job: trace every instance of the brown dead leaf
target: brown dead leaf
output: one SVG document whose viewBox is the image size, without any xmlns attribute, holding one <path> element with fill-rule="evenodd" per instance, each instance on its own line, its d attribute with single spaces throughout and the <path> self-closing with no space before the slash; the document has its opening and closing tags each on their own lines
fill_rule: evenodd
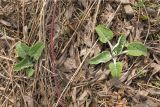
<svg viewBox="0 0 160 107">
<path fill-rule="evenodd" d="M 146 97 L 149 93 L 147 92 L 149 91 L 140 90 L 142 91 L 138 91 L 137 95 L 140 96 Z"/>
<path fill-rule="evenodd" d="M 90 36 L 86 34 L 84 34 L 84 44 L 89 47 L 92 47 L 92 41 Z"/>
<path fill-rule="evenodd" d="M 113 16 L 114 16 L 114 12 L 109 11 L 105 11 L 107 12 L 103 13 L 101 17 L 103 21 L 111 22 L 109 21 L 111 21 Z"/>
<path fill-rule="evenodd" d="M 128 73 L 130 75 L 126 75 L 127 77 L 127 81 L 125 83 L 128 85 L 132 83 L 132 79 L 136 74 L 136 69 L 133 69 L 132 71 Z"/>
<path fill-rule="evenodd" d="M 81 101 L 88 97 L 88 90 L 84 90 L 84 91 L 78 99 L 80 101 Z"/>
<path fill-rule="evenodd" d="M 148 99 L 145 101 L 148 106 L 151 107 L 159 107 L 160 105 L 160 103 L 156 102 L 155 102 L 152 100 Z"/>
<path fill-rule="evenodd" d="M 102 81 L 106 79 L 108 74 L 107 75 L 106 69 L 104 72 L 101 68 L 95 75 L 95 77 L 98 77 L 98 81 Z"/>
<path fill-rule="evenodd" d="M 85 56 L 89 50 L 88 48 L 83 48 L 82 50 L 81 48 L 80 55 L 81 56 Z"/>
<path fill-rule="evenodd" d="M 30 3 L 38 1 L 36 0 L 17 0 L 21 2 L 21 4 L 26 3 Z"/>
<path fill-rule="evenodd" d="M 92 50 L 90 53 L 90 56 L 94 55 L 94 56 L 100 53 L 101 49 L 101 46 L 97 44 L 96 45 Z"/>
<path fill-rule="evenodd" d="M 78 3 L 81 4 L 86 8 L 87 8 L 88 4 L 86 0 L 78 0 Z"/>
<path fill-rule="evenodd" d="M 159 72 L 160 70 L 160 65 L 155 63 L 152 63 L 151 65 L 152 69 L 153 67 L 155 72 Z"/>
<path fill-rule="evenodd" d="M 160 64 L 160 59 L 157 55 L 153 54 L 154 61 L 156 61 L 156 63 Z M 159 46 L 159 48 L 160 48 L 160 47 Z"/>
<path fill-rule="evenodd" d="M 74 104 L 76 101 L 76 96 L 77 92 L 76 87 L 74 87 L 72 93 L 72 100 Z"/>
<path fill-rule="evenodd" d="M 65 68 L 69 70 L 77 68 L 76 62 L 75 58 L 71 57 L 72 58 L 67 58 L 65 62 L 64 63 Z"/>
<path fill-rule="evenodd" d="M 5 27 L 6 26 L 10 27 L 11 26 L 11 22 L 10 24 L 9 22 L 2 19 L 0 21 L 1 25 L 2 23 Z"/>
<path fill-rule="evenodd" d="M 131 6 L 132 5 L 126 5 L 125 4 L 124 9 L 127 15 L 134 15 L 134 11 Z"/>
<path fill-rule="evenodd" d="M 115 1 L 120 3 L 121 2 L 123 4 L 129 4 L 130 2 L 130 0 L 115 0 Z"/>
<path fill-rule="evenodd" d="M 24 100 L 25 102 L 28 106 L 29 107 L 34 107 L 33 98 L 29 96 L 24 96 Z"/>
<path fill-rule="evenodd" d="M 0 8 L 0 16 L 3 15 L 3 10 L 1 5 Z"/>
<path fill-rule="evenodd" d="M 74 7 L 72 4 L 69 8 L 69 9 L 66 10 L 65 15 L 66 19 L 69 20 L 71 18 L 75 8 Z"/>
<path fill-rule="evenodd" d="M 150 107 L 146 104 L 142 103 L 137 103 L 139 104 L 136 104 L 132 107 Z"/>
<path fill-rule="evenodd" d="M 2 87 L 0 87 L 0 91 L 5 91 L 6 88 Z"/>
<path fill-rule="evenodd" d="M 13 4 L 8 3 L 5 7 L 2 8 L 2 13 L 6 16 L 10 15 L 11 14 L 15 11 L 15 5 Z M 1 12 L 0 11 L 0 13 L 1 13 Z"/>
<path fill-rule="evenodd" d="M 97 104 L 95 100 L 92 100 L 89 106 L 90 107 L 97 107 Z"/>
<path fill-rule="evenodd" d="M 146 90 L 150 93 L 148 94 L 160 96 L 160 89 L 151 88 L 149 89 Z"/>
</svg>

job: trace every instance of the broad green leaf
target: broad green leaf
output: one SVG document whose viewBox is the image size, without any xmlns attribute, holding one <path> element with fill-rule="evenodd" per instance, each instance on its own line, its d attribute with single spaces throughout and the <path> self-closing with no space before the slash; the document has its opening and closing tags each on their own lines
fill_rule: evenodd
<svg viewBox="0 0 160 107">
<path fill-rule="evenodd" d="M 112 57 L 109 51 L 104 51 L 102 52 L 96 56 L 91 59 L 89 63 L 92 64 L 106 63 L 107 62 L 111 60 L 112 58 Z"/>
<path fill-rule="evenodd" d="M 23 58 L 25 58 L 29 49 L 29 47 L 24 43 L 19 42 L 16 46 L 16 55 L 17 53 L 18 57 Z"/>
<path fill-rule="evenodd" d="M 142 55 L 147 56 L 147 48 L 145 47 L 146 46 L 139 42 L 131 42 L 133 43 L 129 43 L 127 47 L 128 49 L 128 53 L 126 54 L 133 56 L 141 56 Z"/>
<path fill-rule="evenodd" d="M 34 72 L 35 71 L 31 68 L 27 68 L 29 69 L 26 69 L 27 75 L 29 77 L 33 76 Z"/>
<path fill-rule="evenodd" d="M 113 38 L 113 32 L 108 28 L 107 28 L 103 25 L 99 25 L 96 27 L 96 31 L 99 37 L 99 39 L 102 43 L 106 43 Z"/>
<path fill-rule="evenodd" d="M 116 63 L 111 63 L 109 64 L 109 68 L 111 72 L 112 77 L 115 78 L 120 78 L 121 76 L 123 65 L 123 63 L 121 62 L 114 62 Z"/>
<path fill-rule="evenodd" d="M 45 46 L 43 42 L 38 42 L 32 46 L 29 51 L 29 56 L 33 57 L 35 60 L 38 60 L 41 55 L 43 50 Z"/>
<path fill-rule="evenodd" d="M 123 34 L 119 37 L 118 42 L 113 49 L 113 52 L 118 55 L 119 54 L 121 53 L 126 42 L 126 36 Z"/>
<path fill-rule="evenodd" d="M 26 68 L 33 66 L 33 64 L 27 56 L 26 58 L 25 58 L 17 64 L 14 66 L 14 70 L 17 71 L 19 71 Z"/>
</svg>

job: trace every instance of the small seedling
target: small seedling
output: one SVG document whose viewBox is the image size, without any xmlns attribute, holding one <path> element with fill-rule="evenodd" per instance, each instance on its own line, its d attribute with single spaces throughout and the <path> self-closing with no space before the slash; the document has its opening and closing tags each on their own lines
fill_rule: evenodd
<svg viewBox="0 0 160 107">
<path fill-rule="evenodd" d="M 122 71 L 123 67 L 123 63 L 121 61 L 117 61 L 117 57 L 120 55 L 125 54 L 132 56 L 147 56 L 147 48 L 140 42 L 136 42 L 126 43 L 126 36 L 123 34 L 122 33 L 118 40 L 117 44 L 114 47 L 111 43 L 110 40 L 112 40 L 114 36 L 113 32 L 108 28 L 106 28 L 106 27 L 102 25 L 98 25 L 96 28 L 96 31 L 99 37 L 100 42 L 104 43 L 108 43 L 110 47 L 110 51 L 104 51 L 100 53 L 96 56 L 92 58 L 91 59 L 89 62 L 91 64 L 95 64 L 95 65 L 97 64 L 109 62 L 111 59 L 114 61 L 109 64 L 109 68 L 111 72 L 112 77 L 115 78 L 120 78 L 121 76 Z M 124 47 L 127 47 L 127 50 L 124 50 Z"/>
<path fill-rule="evenodd" d="M 16 55 L 18 56 L 19 62 L 15 64 L 14 69 L 14 70 L 18 72 L 18 71 L 25 70 L 27 74 L 27 76 L 31 77 L 34 73 L 34 68 L 33 70 L 34 64 L 40 57 L 45 46 L 43 42 L 38 42 L 33 45 L 30 47 L 24 43 L 19 42 L 16 46 Z"/>
<path fill-rule="evenodd" d="M 138 2 L 134 5 L 133 6 L 134 9 L 136 10 L 143 7 L 145 2 L 145 0 L 138 0 Z"/>
</svg>

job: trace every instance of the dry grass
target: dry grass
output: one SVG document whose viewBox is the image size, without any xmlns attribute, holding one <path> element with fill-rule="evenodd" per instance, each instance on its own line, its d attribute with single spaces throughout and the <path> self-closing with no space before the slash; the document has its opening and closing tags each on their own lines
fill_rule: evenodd
<svg viewBox="0 0 160 107">
<path fill-rule="evenodd" d="M 96 106 L 105 107 L 118 107 L 135 106 L 140 107 L 152 104 L 153 107 L 158 107 L 160 104 L 160 79 L 159 75 L 160 67 L 160 34 L 159 30 L 160 26 L 160 11 L 159 2 L 155 0 L 144 2 L 146 3 L 133 12 L 133 14 L 129 15 L 125 13 L 124 6 L 128 4 L 124 4 L 116 1 L 97 0 L 72 0 L 68 1 L 62 0 L 55 2 L 51 0 L 2 0 L 0 3 L 0 83 L 0 107 L 58 107 L 59 104 L 63 107 L 98 107 Z M 114 39 L 116 40 L 121 32 L 124 32 L 128 41 L 140 41 L 146 44 L 149 52 L 147 57 L 139 57 L 135 59 L 125 56 L 120 56 L 119 59 L 123 61 L 125 65 L 123 69 L 123 77 L 120 79 L 121 83 L 111 78 L 109 71 L 106 65 L 102 64 L 97 66 L 93 66 L 88 64 L 89 59 L 101 51 L 110 48 L 106 45 L 103 45 L 98 42 L 96 33 L 95 32 L 95 26 L 99 24 L 103 24 L 111 28 L 115 35 Z M 42 57 L 35 65 L 35 72 L 33 77 L 27 77 L 25 71 L 19 72 L 14 72 L 13 67 L 17 60 L 15 52 L 15 46 L 20 41 L 24 42 L 31 46 L 33 44 L 39 40 L 45 42 L 45 48 Z M 135 4 L 135 0 L 130 0 L 134 2 L 129 4 L 133 8 Z M 148 16 L 148 20 L 144 18 Z"/>
</svg>

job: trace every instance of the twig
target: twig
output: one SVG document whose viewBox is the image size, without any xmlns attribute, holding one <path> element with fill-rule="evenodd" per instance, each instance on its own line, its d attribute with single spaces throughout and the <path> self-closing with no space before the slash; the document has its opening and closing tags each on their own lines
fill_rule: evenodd
<svg viewBox="0 0 160 107">
<path fill-rule="evenodd" d="M 14 62 L 14 60 L 10 58 L 3 56 L 0 55 L 0 58 L 3 59 L 8 60 Z"/>
<path fill-rule="evenodd" d="M 147 11 L 145 5 L 143 5 L 148 18 L 148 27 L 147 33 L 144 43 L 145 45 L 148 38 L 150 31 L 150 20 L 149 19 L 150 19 Z"/>
</svg>

